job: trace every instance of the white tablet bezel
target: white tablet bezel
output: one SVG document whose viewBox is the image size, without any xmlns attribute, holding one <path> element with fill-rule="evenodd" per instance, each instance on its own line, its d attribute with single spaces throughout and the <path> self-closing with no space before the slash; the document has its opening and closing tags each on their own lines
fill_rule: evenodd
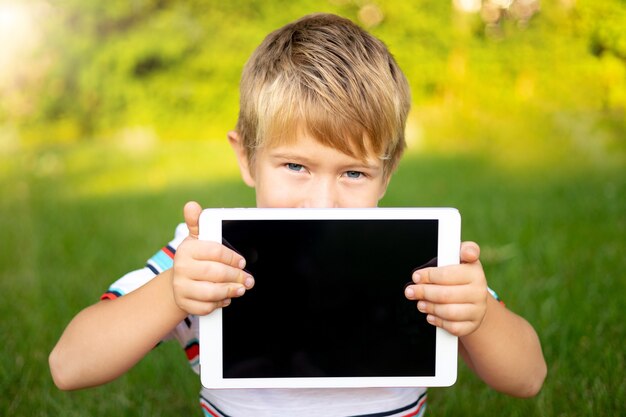
<svg viewBox="0 0 626 417">
<path fill-rule="evenodd" d="M 208 315 L 200 317 L 199 332 L 201 383 L 208 388 L 348 388 L 371 387 L 419 387 L 450 386 L 456 381 L 457 369 L 458 341 L 456 337 L 437 327 L 436 336 L 435 376 L 369 377 L 244 378 L 224 378 L 222 368 L 222 309 L 217 309 Z M 199 239 L 222 243 L 222 220 L 292 220 L 327 219 L 336 220 L 417 219 L 438 220 L 438 266 L 459 264 L 460 234 L 460 213 L 454 208 L 404 208 L 312 209 L 256 209 L 226 208 L 224 209 L 205 209 L 200 216 L 200 224 Z"/>
</svg>

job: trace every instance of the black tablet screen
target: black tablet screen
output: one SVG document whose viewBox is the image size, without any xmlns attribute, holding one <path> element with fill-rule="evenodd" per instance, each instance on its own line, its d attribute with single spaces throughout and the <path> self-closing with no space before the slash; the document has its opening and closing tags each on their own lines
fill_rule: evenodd
<svg viewBox="0 0 626 417">
<path fill-rule="evenodd" d="M 246 268 L 255 278 L 256 286 L 223 310 L 223 344 L 224 378 L 341 377 L 433 376 L 435 372 L 435 344 L 436 330 L 404 295 L 404 288 L 411 280 L 412 270 L 437 260 L 438 220 L 229 220 L 222 223 L 223 242 L 247 258 Z"/>
</svg>

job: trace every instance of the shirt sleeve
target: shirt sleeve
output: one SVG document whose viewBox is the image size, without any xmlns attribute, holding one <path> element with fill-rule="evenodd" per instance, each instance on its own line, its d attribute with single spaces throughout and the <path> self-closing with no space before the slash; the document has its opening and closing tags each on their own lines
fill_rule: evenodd
<svg viewBox="0 0 626 417">
<path fill-rule="evenodd" d="M 488 286 L 488 291 L 493 298 L 497 301 L 503 305 L 505 305 L 505 303 L 503 302 L 495 291 L 489 287 Z"/>
</svg>

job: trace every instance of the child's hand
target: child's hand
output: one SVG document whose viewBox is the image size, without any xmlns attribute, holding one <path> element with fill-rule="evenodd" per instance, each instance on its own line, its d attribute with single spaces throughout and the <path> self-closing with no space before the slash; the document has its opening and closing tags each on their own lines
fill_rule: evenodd
<svg viewBox="0 0 626 417">
<path fill-rule="evenodd" d="M 172 285 L 174 298 L 177 306 L 189 314 L 200 315 L 206 315 L 218 308 L 224 307 L 230 304 L 231 298 L 241 296 L 254 285 L 254 280 L 251 275 L 244 271 L 245 260 L 241 255 L 219 243 L 198 240 L 199 228 L 198 222 L 202 208 L 198 203 L 190 202 L 184 206 L 184 216 L 190 235 L 179 245 L 174 259 Z"/>
<path fill-rule="evenodd" d="M 421 312 L 426 313 L 428 322 L 436 326 L 440 327 L 457 336 L 465 336 L 474 332 L 481 324 L 486 313 L 488 291 L 485 275 L 479 260 L 480 249 L 476 243 L 470 242 L 463 242 L 461 246 L 460 257 L 461 264 L 442 267 L 425 268 L 414 272 L 412 278 L 414 285 L 406 286 L 405 295 L 409 300 L 417 300 L 417 307 Z"/>
</svg>

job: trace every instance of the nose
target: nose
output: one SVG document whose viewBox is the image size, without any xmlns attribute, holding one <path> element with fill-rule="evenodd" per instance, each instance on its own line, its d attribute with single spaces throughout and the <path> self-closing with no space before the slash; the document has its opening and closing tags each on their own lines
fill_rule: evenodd
<svg viewBox="0 0 626 417">
<path fill-rule="evenodd" d="M 332 179 L 324 179 L 320 178 L 310 182 L 309 187 L 306 187 L 305 194 L 300 207 L 305 208 L 336 208 L 340 207 L 340 194 L 336 182 Z"/>
</svg>

